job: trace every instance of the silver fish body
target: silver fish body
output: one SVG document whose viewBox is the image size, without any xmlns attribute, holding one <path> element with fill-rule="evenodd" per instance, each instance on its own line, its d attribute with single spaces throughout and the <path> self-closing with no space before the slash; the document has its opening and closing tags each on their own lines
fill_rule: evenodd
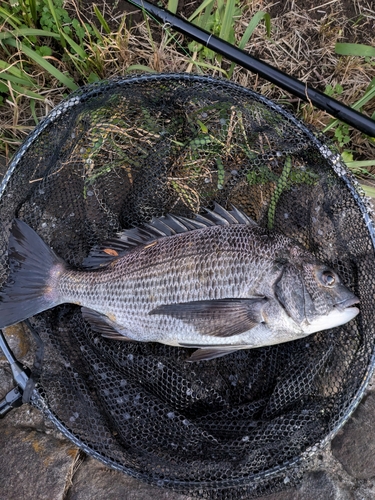
<svg viewBox="0 0 375 500">
<path fill-rule="evenodd" d="M 217 205 L 215 212 L 208 212 L 209 218 L 200 217 L 197 224 L 182 218 L 162 218 L 155 221 L 140 233 L 126 231 L 117 239 L 97 249 L 87 262 L 94 270 L 80 271 L 69 269 L 29 227 L 19 221 L 15 223 L 10 240 L 10 259 L 14 264 L 9 285 L 4 289 L 0 306 L 0 327 L 25 319 L 13 304 L 26 299 L 27 279 L 38 274 L 39 292 L 35 292 L 35 282 L 29 298 L 29 304 L 34 301 L 35 307 L 24 312 L 30 315 L 62 303 L 81 304 L 83 314 L 93 327 L 107 337 L 198 348 L 192 359 L 209 359 L 237 350 L 282 343 L 300 338 L 315 332 L 343 324 L 355 317 L 359 311 L 354 305 L 359 301 L 341 282 L 339 276 L 292 240 L 277 232 L 270 232 L 258 226 L 238 211 L 227 212 Z M 35 262 L 30 266 L 30 248 L 34 247 L 44 263 L 44 275 Z M 160 228 L 160 224 L 175 228 L 166 233 Z M 7 315 L 4 309 L 13 302 L 12 311 Z M 132 234 L 136 241 L 129 246 Z"/>
</svg>

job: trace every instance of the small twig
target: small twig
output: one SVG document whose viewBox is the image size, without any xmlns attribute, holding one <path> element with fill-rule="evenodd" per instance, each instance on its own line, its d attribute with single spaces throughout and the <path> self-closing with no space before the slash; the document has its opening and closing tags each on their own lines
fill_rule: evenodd
<svg viewBox="0 0 375 500">
<path fill-rule="evenodd" d="M 323 4 L 309 9 L 308 12 L 310 12 L 321 8 L 331 4 L 334 3 L 335 3 L 339 0 L 330 0 L 330 1 Z"/>
</svg>

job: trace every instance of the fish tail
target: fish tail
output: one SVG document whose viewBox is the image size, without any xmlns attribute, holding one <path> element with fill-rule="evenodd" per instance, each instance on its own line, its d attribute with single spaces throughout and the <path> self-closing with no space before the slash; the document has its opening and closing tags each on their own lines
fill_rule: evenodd
<svg viewBox="0 0 375 500">
<path fill-rule="evenodd" d="M 9 256 L 10 272 L 7 283 L 0 295 L 0 328 L 17 323 L 61 303 L 59 296 L 57 285 L 60 276 L 65 270 L 65 264 L 42 239 L 38 236 L 36 232 L 25 223 L 16 219 L 13 224 L 9 240 Z"/>
</svg>

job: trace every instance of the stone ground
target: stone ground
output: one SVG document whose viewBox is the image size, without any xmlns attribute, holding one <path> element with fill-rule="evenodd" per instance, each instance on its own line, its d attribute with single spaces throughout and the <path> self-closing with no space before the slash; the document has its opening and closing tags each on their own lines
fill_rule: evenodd
<svg viewBox="0 0 375 500">
<path fill-rule="evenodd" d="M 116 471 L 111 470 L 95 460 L 87 456 L 73 445 L 46 420 L 39 411 L 26 404 L 8 413 L 0 422 L 0 500 L 149 500 L 189 500 L 190 497 L 150 486 Z M 304 478 L 299 487 L 262 498 L 266 500 L 373 500 L 375 496 L 375 440 L 373 430 L 373 424 L 375 420 L 375 377 L 373 377 L 364 398 L 350 420 L 334 439 L 319 456 L 313 469 Z M 31 354 L 31 343 L 22 328 L 18 327 L 7 331 L 9 342 L 16 356 L 25 363 Z M 0 356 L 0 400 L 13 386 L 11 374 L 8 364 L 4 357 Z"/>
</svg>

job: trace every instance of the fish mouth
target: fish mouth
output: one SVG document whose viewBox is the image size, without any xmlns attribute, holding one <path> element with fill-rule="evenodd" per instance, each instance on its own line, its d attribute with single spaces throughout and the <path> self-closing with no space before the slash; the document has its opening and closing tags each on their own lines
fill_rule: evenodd
<svg viewBox="0 0 375 500">
<path fill-rule="evenodd" d="M 352 307 L 354 305 L 359 303 L 360 301 L 356 296 L 349 298 L 335 304 L 335 306 L 339 311 L 343 311 L 348 308 Z"/>
</svg>

